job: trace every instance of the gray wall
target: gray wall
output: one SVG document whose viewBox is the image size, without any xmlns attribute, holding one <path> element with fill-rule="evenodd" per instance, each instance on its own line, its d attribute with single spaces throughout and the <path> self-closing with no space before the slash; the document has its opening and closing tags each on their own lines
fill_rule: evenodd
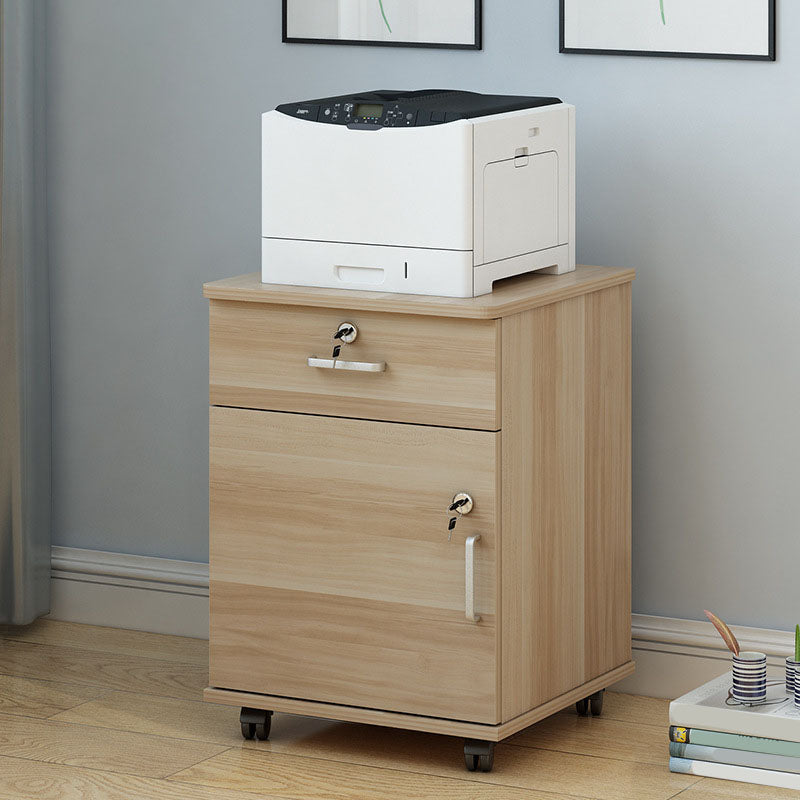
<svg viewBox="0 0 800 800">
<path fill-rule="evenodd" d="M 278 0 L 60 0 L 49 5 L 49 224 L 53 301 L 55 543 L 196 560 L 207 559 L 206 408 L 207 309 L 199 285 L 205 280 L 256 270 L 259 265 L 259 114 L 279 102 L 357 89 L 448 86 L 500 92 L 557 94 L 578 105 L 578 254 L 582 263 L 635 266 L 635 409 L 634 610 L 696 619 L 709 606 L 738 624 L 793 626 L 798 610 L 800 402 L 800 107 L 798 103 L 800 3 L 780 2 L 778 63 L 579 56 L 557 54 L 557 2 L 487 1 L 483 53 L 282 45 Z"/>
</svg>

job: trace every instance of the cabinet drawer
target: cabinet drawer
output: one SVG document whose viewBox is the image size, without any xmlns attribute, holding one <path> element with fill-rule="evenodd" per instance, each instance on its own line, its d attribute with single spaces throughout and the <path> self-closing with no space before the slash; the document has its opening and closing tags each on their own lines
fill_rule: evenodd
<svg viewBox="0 0 800 800">
<path fill-rule="evenodd" d="M 280 306 L 230 301 L 210 302 L 210 400 L 215 405 L 491 430 L 500 429 L 500 405 L 497 401 L 499 321 L 439 318 L 435 317 Z M 344 346 L 339 360 L 364 364 L 385 363 L 384 371 L 361 371 L 357 369 L 328 369 L 309 366 L 308 357 L 330 359 L 334 334 L 344 321 L 357 325 L 357 340 Z"/>
<path fill-rule="evenodd" d="M 498 723 L 496 597 L 499 433 L 213 407 L 211 411 L 211 685 L 231 689 L 487 723 Z M 456 492 L 464 490 L 475 498 L 474 510 L 460 520 L 449 542 L 447 506 Z M 476 534 L 472 587 L 478 622 L 466 620 L 468 537 Z"/>
</svg>

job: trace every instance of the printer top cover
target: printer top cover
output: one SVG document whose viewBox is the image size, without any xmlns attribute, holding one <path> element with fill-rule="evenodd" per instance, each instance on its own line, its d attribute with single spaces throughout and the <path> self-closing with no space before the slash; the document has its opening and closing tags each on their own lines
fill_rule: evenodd
<svg viewBox="0 0 800 800">
<path fill-rule="evenodd" d="M 315 122 L 356 127 L 419 127 L 449 123 L 455 121 L 558 104 L 562 101 L 554 97 L 488 95 L 465 91 L 434 89 L 412 91 L 381 90 L 282 104 L 275 109 L 286 115 Z"/>
</svg>

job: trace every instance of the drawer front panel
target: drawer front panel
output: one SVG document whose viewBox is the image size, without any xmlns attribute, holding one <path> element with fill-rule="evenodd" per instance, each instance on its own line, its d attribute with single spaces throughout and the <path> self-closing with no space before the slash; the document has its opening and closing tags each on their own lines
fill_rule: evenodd
<svg viewBox="0 0 800 800">
<path fill-rule="evenodd" d="M 211 684 L 218 687 L 480 722 L 497 723 L 496 529 L 499 434 L 493 433 L 223 408 L 211 408 Z M 482 618 L 477 623 L 466 620 L 465 539 L 477 533 L 481 536 L 475 547 L 475 611 Z M 446 504 L 463 489 L 476 499 L 473 511 L 461 519 L 448 543 Z"/>
<path fill-rule="evenodd" d="M 497 371 L 499 322 L 494 320 L 471 320 L 269 305 L 229 301 L 210 301 L 210 403 L 217 405 L 492 430 L 500 429 Z M 342 322 L 354 323 L 359 331 L 356 341 L 343 347 L 340 359 L 361 364 L 386 363 L 383 371 L 317 368 L 308 365 L 309 356 L 329 360 L 333 345 L 332 336 Z"/>
</svg>

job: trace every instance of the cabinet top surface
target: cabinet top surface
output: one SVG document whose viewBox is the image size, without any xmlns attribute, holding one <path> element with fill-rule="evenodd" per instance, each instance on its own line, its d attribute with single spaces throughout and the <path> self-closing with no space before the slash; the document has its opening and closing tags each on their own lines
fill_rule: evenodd
<svg viewBox="0 0 800 800">
<path fill-rule="evenodd" d="M 578 266 L 575 271 L 561 275 L 531 274 L 499 281 L 491 293 L 475 298 L 459 298 L 268 284 L 261 283 L 260 273 L 252 273 L 205 283 L 203 289 L 207 299 L 360 310 L 478 319 L 494 319 L 631 281 L 636 277 L 634 269 L 590 266 Z"/>
</svg>

